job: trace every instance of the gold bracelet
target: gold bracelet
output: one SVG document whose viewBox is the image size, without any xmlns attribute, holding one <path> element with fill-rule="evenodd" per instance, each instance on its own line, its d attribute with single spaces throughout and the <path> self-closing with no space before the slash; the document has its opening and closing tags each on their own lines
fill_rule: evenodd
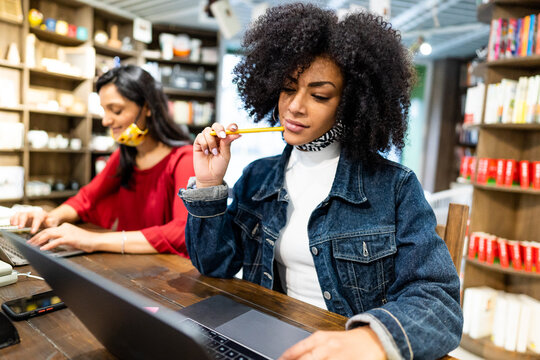
<svg viewBox="0 0 540 360">
<path fill-rule="evenodd" d="M 122 230 L 122 237 L 121 250 L 121 254 L 124 254 L 125 246 L 125 242 L 127 238 L 127 237 L 124 230 Z"/>
</svg>

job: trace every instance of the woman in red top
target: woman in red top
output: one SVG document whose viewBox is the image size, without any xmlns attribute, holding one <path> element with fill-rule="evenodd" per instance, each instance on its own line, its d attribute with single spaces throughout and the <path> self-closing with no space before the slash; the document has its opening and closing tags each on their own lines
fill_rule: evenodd
<svg viewBox="0 0 540 360">
<path fill-rule="evenodd" d="M 41 227 L 47 228 L 31 238 L 30 243 L 41 246 L 44 251 L 60 245 L 70 245 L 88 252 L 97 251 L 140 253 L 172 253 L 187 256 L 184 235 L 187 212 L 182 202 L 176 195 L 178 189 L 185 186 L 189 178 L 194 175 L 192 151 L 188 135 L 181 131 L 168 115 L 167 99 L 160 87 L 147 72 L 138 67 L 129 65 L 112 69 L 98 79 L 97 88 L 105 113 L 102 122 L 121 146 L 111 156 L 104 170 L 80 190 L 78 194 L 50 212 L 41 211 L 15 214 L 10 222 L 20 227 L 31 226 L 31 232 L 35 233 Z M 72 225 L 81 220 L 109 230 L 91 230 Z"/>
</svg>

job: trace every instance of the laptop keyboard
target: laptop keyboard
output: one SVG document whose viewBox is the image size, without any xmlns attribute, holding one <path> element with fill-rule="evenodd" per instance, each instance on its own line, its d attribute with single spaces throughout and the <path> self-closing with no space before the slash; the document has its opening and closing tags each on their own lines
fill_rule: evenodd
<svg viewBox="0 0 540 360">
<path fill-rule="evenodd" d="M 24 256 L 10 241 L 5 239 L 0 235 L 0 246 L 4 251 L 10 258 L 15 265 L 25 265 L 29 263 Z M 27 240 L 28 240 L 33 236 L 28 232 L 21 232 L 19 230 L 16 234 Z M 65 251 L 65 247 L 59 246 L 48 251 L 51 253 L 57 253 Z"/>
<path fill-rule="evenodd" d="M 250 359 L 257 360 L 267 360 L 268 358 L 261 355 L 232 340 L 201 324 L 188 318 L 186 323 L 195 328 L 205 336 L 205 345 L 209 354 L 212 359 L 217 359 L 246 360 Z"/>
<path fill-rule="evenodd" d="M 5 239 L 0 235 L 0 246 L 4 251 L 10 258 L 15 265 L 21 265 L 28 264 L 28 262 L 23 255 L 11 242 Z M 18 234 L 26 239 L 30 239 L 31 235 L 26 233 L 22 233 Z"/>
</svg>

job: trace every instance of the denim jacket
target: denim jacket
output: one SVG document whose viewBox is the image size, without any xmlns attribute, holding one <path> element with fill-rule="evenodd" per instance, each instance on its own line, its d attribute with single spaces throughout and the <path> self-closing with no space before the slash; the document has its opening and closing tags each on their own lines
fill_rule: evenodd
<svg viewBox="0 0 540 360">
<path fill-rule="evenodd" d="M 424 197 L 421 186 L 413 172 L 402 165 L 380 158 L 376 165 L 364 166 L 362 162 L 348 160 L 342 151 L 332 188 L 328 196 L 312 213 L 308 225 L 309 244 L 321 288 L 328 310 L 350 317 L 347 328 L 369 324 L 381 340 L 389 358 L 418 359 L 433 359 L 441 357 L 459 345 L 462 328 L 462 313 L 459 301 L 459 279 L 446 246 L 435 232 L 436 221 L 433 212 Z M 287 146 L 282 155 L 258 160 L 247 166 L 234 188 L 232 204 L 227 207 L 227 185 L 198 189 L 179 190 L 189 214 L 186 229 L 186 241 L 188 252 L 195 267 L 203 274 L 214 277 L 231 278 L 242 268 L 244 279 L 272 289 L 279 272 L 274 268 L 275 244 L 287 218 L 288 195 L 284 185 L 284 173 L 292 148 Z"/>
</svg>

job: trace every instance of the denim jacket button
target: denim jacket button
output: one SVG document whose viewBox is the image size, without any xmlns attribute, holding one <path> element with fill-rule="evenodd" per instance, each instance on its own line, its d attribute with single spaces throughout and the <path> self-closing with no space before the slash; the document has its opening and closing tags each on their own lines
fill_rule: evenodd
<svg viewBox="0 0 540 360">
<path fill-rule="evenodd" d="M 327 291 L 324 291 L 323 295 L 326 300 L 330 300 L 332 298 L 331 294 Z"/>
<path fill-rule="evenodd" d="M 287 194 L 285 194 L 283 198 L 284 200 L 288 201 L 289 199 L 289 195 Z"/>
<path fill-rule="evenodd" d="M 312 254 L 316 256 L 317 254 L 318 256 L 318 251 L 317 247 L 312 247 L 311 250 Z"/>
<path fill-rule="evenodd" d="M 268 279 L 272 280 L 272 276 L 267 272 L 264 272 L 264 274 Z"/>
</svg>

